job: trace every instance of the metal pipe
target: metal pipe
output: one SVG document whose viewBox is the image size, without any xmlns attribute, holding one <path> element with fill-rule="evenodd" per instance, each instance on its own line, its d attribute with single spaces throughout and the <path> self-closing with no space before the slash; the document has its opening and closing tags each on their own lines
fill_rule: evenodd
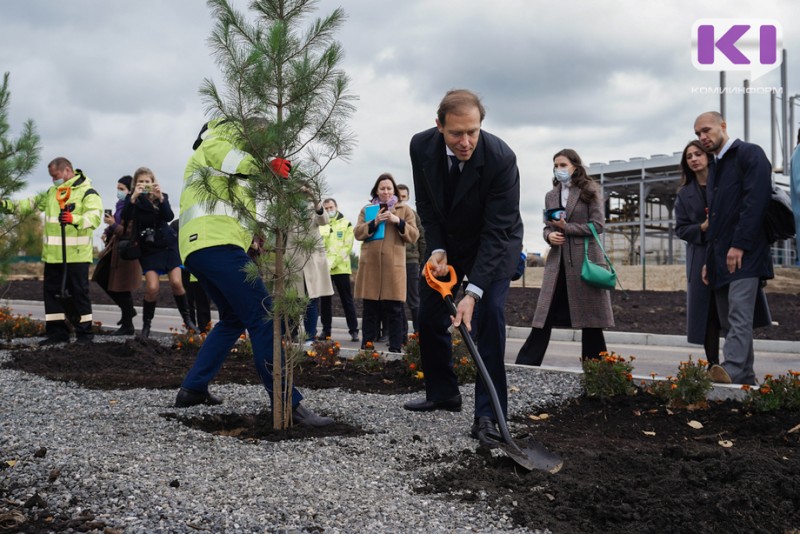
<svg viewBox="0 0 800 534">
<path fill-rule="evenodd" d="M 783 61 L 781 65 L 782 98 L 781 103 L 782 112 L 781 117 L 784 134 L 784 139 L 782 155 L 783 167 L 783 176 L 789 176 L 790 160 L 791 133 L 792 127 L 788 122 L 787 112 L 788 104 L 788 82 L 787 59 L 787 51 L 784 47 L 783 52 Z"/>
<path fill-rule="evenodd" d="M 771 143 L 771 162 L 774 171 L 776 166 L 777 154 L 777 147 L 776 130 L 775 132 L 777 118 L 776 115 L 776 99 L 777 97 L 774 91 L 770 93 L 770 121 Z"/>
<path fill-rule="evenodd" d="M 750 79 L 744 79 L 743 111 L 744 115 L 744 141 L 749 143 L 750 139 L 750 112 L 749 99 Z"/>
</svg>

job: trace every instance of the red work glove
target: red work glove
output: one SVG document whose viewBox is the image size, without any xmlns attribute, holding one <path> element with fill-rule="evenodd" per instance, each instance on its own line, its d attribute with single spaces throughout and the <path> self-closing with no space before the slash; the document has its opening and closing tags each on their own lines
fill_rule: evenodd
<svg viewBox="0 0 800 534">
<path fill-rule="evenodd" d="M 288 178 L 289 173 L 291 169 L 291 164 L 288 160 L 281 158 L 274 158 L 270 163 L 271 168 L 275 174 L 283 178 Z"/>
<path fill-rule="evenodd" d="M 72 224 L 73 222 L 73 216 L 71 212 L 67 211 L 62 211 L 59 216 L 59 222 L 62 224 Z"/>
</svg>

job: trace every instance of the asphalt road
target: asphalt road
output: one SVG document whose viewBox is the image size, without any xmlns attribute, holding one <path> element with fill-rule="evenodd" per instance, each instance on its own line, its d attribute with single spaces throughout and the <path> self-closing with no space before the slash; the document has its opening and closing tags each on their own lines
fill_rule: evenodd
<svg viewBox="0 0 800 534">
<path fill-rule="evenodd" d="M 687 344 L 683 336 L 674 336 L 611 332 L 606 332 L 606 339 L 609 350 L 626 357 L 634 355 L 634 375 L 639 379 L 648 379 L 655 373 L 657 377 L 675 376 L 680 363 L 692 355 L 694 359 L 704 358 L 703 347 Z M 791 370 L 800 371 L 800 342 L 765 340 L 756 340 L 755 348 L 756 352 L 755 369 L 759 381 L 766 374 L 779 375 Z M 579 359 L 580 343 L 580 331 L 566 330 L 554 330 L 542 368 L 574 372 L 580 372 L 581 368 Z M 182 326 L 182 322 L 176 308 L 161 308 L 156 310 L 152 331 L 166 335 Z M 512 365 L 518 352 L 529 332 L 527 328 L 509 327 L 505 361 Z M 10 306 L 14 313 L 25 315 L 31 314 L 33 318 L 44 320 L 44 309 L 41 301 L 4 301 L 1 305 Z M 339 340 L 345 352 L 354 351 L 359 348 L 359 343 L 351 341 L 343 318 L 333 318 L 333 338 Z M 105 326 L 116 328 L 120 313 L 116 306 L 96 305 L 93 310 L 94 320 L 99 321 Z M 141 328 L 141 309 L 137 308 L 139 315 L 133 320 L 137 330 Z M 216 312 L 212 312 L 212 319 L 217 320 Z M 377 345 L 378 350 L 385 350 L 385 346 Z"/>
</svg>

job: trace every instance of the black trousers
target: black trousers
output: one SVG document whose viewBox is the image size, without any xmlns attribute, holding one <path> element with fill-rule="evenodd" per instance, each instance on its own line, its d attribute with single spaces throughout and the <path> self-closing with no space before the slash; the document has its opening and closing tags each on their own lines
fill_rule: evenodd
<svg viewBox="0 0 800 534">
<path fill-rule="evenodd" d="M 418 320 L 419 301 L 420 297 L 419 288 L 421 283 L 420 276 L 420 267 L 419 263 L 406 263 L 407 290 L 407 295 L 405 305 L 403 308 L 403 330 L 404 340 L 408 336 L 408 319 L 410 318 L 412 322 L 413 331 L 417 333 L 419 329 Z M 407 306 L 409 314 L 405 314 Z"/>
<path fill-rule="evenodd" d="M 374 344 L 378 337 L 382 316 L 388 322 L 384 325 L 388 328 L 389 348 L 390 352 L 400 352 L 403 342 L 402 322 L 403 310 L 403 302 L 399 301 L 385 300 L 375 300 L 363 299 L 362 337 L 362 347 L 363 349 L 368 341 Z"/>
<path fill-rule="evenodd" d="M 566 276 L 562 261 L 553 297 L 547 318 L 542 328 L 532 328 L 531 332 L 519 352 L 515 364 L 538 366 L 541 365 L 550 341 L 553 326 L 571 327 L 571 319 L 569 309 Z M 588 359 L 596 358 L 600 352 L 607 351 L 602 328 L 582 328 L 581 359 Z"/>
<path fill-rule="evenodd" d="M 209 328 L 211 320 L 211 304 L 207 295 L 198 281 L 191 281 L 191 274 L 187 267 L 181 270 L 182 284 L 186 292 L 188 305 L 189 316 L 201 330 L 205 331 Z"/>
<path fill-rule="evenodd" d="M 419 338 L 422 364 L 425 380 L 427 400 L 438 401 L 449 399 L 459 394 L 458 380 L 453 370 L 452 351 L 452 337 L 449 330 L 452 323 L 449 310 L 442 296 L 424 283 L 420 283 Z M 507 416 L 507 386 L 504 361 L 506 334 L 504 308 L 510 282 L 509 278 L 493 281 L 486 289 L 480 301 L 480 315 L 473 315 L 472 330 L 478 332 L 477 349 L 484 362 L 499 399 L 503 416 Z M 495 419 L 486 385 L 478 378 L 475 388 L 475 418 L 484 416 Z M 464 273 L 456 266 L 456 279 L 463 279 Z"/>
<path fill-rule="evenodd" d="M 358 335 L 358 319 L 353 297 L 350 279 L 350 274 L 336 274 L 330 277 L 343 307 L 348 328 L 350 335 Z M 330 335 L 332 323 L 332 296 L 322 296 L 320 299 L 320 313 L 323 337 Z"/>
<path fill-rule="evenodd" d="M 65 265 L 58 263 L 45 263 L 44 270 L 44 285 L 45 325 L 47 337 L 59 338 L 65 340 L 69 340 L 69 329 L 67 325 L 67 318 L 71 322 L 77 337 L 90 339 L 94 336 L 91 331 L 92 323 L 92 309 L 89 294 L 89 263 L 69 263 Z M 71 304 L 70 309 L 66 309 L 60 297 L 61 293 L 62 278 L 65 267 L 67 272 L 65 289 L 71 297 L 66 301 Z M 74 312 L 75 317 L 67 317 Z"/>
</svg>

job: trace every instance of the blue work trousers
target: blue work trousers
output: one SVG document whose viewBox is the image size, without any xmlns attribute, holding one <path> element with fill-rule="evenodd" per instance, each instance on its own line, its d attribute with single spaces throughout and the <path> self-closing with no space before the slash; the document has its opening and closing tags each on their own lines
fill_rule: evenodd
<svg viewBox="0 0 800 534">
<path fill-rule="evenodd" d="M 242 333 L 247 330 L 251 340 L 256 368 L 272 403 L 273 324 L 268 317 L 272 307 L 272 300 L 262 280 L 247 281 L 244 269 L 251 260 L 242 248 L 231 245 L 221 245 L 198 250 L 186 257 L 185 265 L 198 280 L 206 293 L 216 305 L 220 319 L 209 333 L 201 347 L 195 363 L 183 381 L 182 387 L 197 392 L 206 392 L 210 381 L 214 378 Z M 297 407 L 303 396 L 293 387 L 292 394 L 292 405 Z"/>
</svg>

